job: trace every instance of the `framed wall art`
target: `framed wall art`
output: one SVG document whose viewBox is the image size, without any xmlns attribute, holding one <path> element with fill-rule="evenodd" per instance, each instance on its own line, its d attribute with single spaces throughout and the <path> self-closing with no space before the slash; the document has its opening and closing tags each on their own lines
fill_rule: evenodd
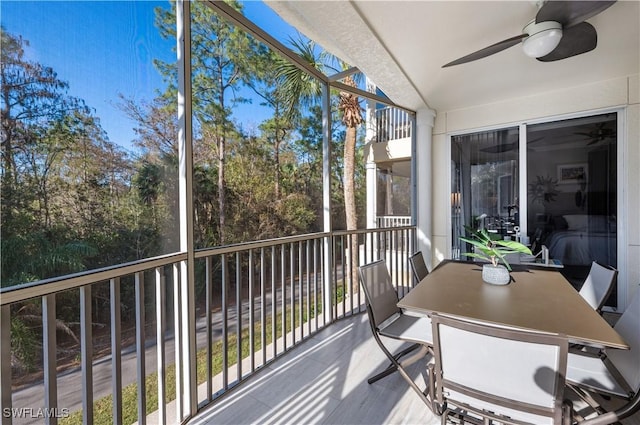
<svg viewBox="0 0 640 425">
<path fill-rule="evenodd" d="M 584 163 L 579 163 L 575 164 L 565 164 L 557 166 L 557 179 L 559 184 L 582 183 L 587 182 L 588 174 L 588 164 Z"/>
</svg>

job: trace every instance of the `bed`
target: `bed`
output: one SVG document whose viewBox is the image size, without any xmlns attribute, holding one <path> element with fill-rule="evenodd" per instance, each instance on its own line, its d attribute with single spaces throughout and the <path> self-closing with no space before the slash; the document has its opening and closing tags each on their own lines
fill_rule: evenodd
<svg viewBox="0 0 640 425">
<path fill-rule="evenodd" d="M 547 239 L 546 244 L 551 258 L 556 259 L 566 265 L 590 265 L 594 260 L 602 264 L 617 265 L 617 243 L 615 219 L 609 216 L 587 215 L 566 215 L 562 218 L 566 221 L 566 228 L 553 231 Z"/>
</svg>

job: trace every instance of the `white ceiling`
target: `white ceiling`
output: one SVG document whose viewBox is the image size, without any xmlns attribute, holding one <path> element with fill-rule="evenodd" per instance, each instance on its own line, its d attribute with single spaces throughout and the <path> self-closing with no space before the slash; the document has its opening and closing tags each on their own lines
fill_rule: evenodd
<svg viewBox="0 0 640 425">
<path fill-rule="evenodd" d="M 413 109 L 429 107 L 437 111 L 446 111 L 518 97 L 640 73 L 640 0 L 619 1 L 589 21 L 598 31 L 598 47 L 592 52 L 555 62 L 543 63 L 526 56 L 518 45 L 478 61 L 442 69 L 443 64 L 489 45 L 522 33 L 522 29 L 537 13 L 537 3 L 532 1 L 393 1 L 358 0 L 324 1 L 300 0 L 282 1 L 266 0 L 267 4 L 285 20 L 338 57 L 359 68 L 397 104 Z"/>
</svg>

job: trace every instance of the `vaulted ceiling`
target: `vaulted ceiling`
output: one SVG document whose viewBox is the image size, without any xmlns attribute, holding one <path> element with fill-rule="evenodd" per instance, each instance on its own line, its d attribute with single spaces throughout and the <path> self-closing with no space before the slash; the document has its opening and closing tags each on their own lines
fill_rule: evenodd
<svg viewBox="0 0 640 425">
<path fill-rule="evenodd" d="M 397 104 L 413 109 L 428 107 L 438 111 L 454 110 L 519 97 L 524 97 L 562 88 L 633 75 L 640 73 L 640 0 L 619 1 L 588 21 L 597 29 L 599 46 L 593 51 L 560 61 L 544 63 L 526 56 L 519 45 L 480 60 L 443 69 L 443 64 L 502 40 L 521 34 L 523 27 L 537 14 L 538 2 L 530 1 L 378 1 L 371 0 L 311 1 L 280 1 L 266 0 L 267 4 L 285 20 L 338 57 L 359 68 Z"/>
</svg>

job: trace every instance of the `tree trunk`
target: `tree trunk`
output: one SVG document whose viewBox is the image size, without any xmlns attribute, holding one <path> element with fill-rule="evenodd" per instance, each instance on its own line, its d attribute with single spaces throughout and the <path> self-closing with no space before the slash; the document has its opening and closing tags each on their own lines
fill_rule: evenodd
<svg viewBox="0 0 640 425">
<path fill-rule="evenodd" d="M 276 134 L 274 146 L 274 151 L 275 173 L 275 183 L 274 187 L 275 195 L 275 199 L 276 201 L 280 200 L 281 196 L 280 183 L 281 176 L 280 165 L 280 157 L 279 155 L 280 151 L 280 147 L 281 141 L 280 141 L 277 129 L 276 130 Z"/>
<path fill-rule="evenodd" d="M 346 223 L 347 230 L 357 230 L 357 220 L 355 194 L 355 157 L 356 131 L 356 127 L 347 127 L 346 131 L 344 147 L 344 165 L 343 174 L 344 184 L 344 196 Z M 351 286 L 354 292 L 358 291 L 358 255 L 359 251 L 357 235 L 351 235 L 349 240 L 350 256 Z"/>
<path fill-rule="evenodd" d="M 225 244 L 225 208 L 226 204 L 225 181 L 225 137 L 220 137 L 218 144 L 218 196 L 219 218 L 219 232 L 220 244 L 221 246 Z"/>
<path fill-rule="evenodd" d="M 2 147 L 4 151 L 0 154 L 1 160 L 1 164 L 5 170 L 2 173 L 2 180 L 0 183 L 0 192 L 2 195 L 2 206 L 0 215 L 2 224 L 12 223 L 13 219 L 13 213 L 15 196 L 15 189 L 17 185 L 17 176 L 14 175 L 15 165 L 13 154 L 13 145 L 12 141 L 13 129 L 15 126 L 15 120 L 11 119 L 10 108 L 10 96 L 8 86 L 5 82 L 4 74 L 2 76 L 2 92 L 3 104 L 1 120 L 2 132 Z M 10 233 L 5 229 L 2 230 L 6 238 Z"/>
</svg>

